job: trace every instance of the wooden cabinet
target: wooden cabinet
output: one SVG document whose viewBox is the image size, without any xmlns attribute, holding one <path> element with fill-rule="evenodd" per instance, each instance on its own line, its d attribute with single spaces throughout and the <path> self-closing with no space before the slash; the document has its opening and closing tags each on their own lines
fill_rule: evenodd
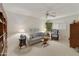
<svg viewBox="0 0 79 59">
<path fill-rule="evenodd" d="M 79 23 L 73 23 L 75 24 L 70 24 L 70 47 L 74 48 L 79 47 Z"/>
<path fill-rule="evenodd" d="M 0 55 L 6 55 L 6 51 L 7 52 L 6 50 L 7 46 L 7 22 L 5 18 L 4 17 L 2 12 L 0 12 Z"/>
</svg>

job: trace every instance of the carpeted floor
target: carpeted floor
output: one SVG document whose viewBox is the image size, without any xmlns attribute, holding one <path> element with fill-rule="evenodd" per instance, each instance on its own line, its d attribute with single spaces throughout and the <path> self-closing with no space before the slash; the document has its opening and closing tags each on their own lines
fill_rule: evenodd
<svg viewBox="0 0 79 59">
<path fill-rule="evenodd" d="M 77 56 L 75 55 L 79 56 L 79 53 L 73 49 L 68 46 L 69 45 L 63 44 L 64 42 L 63 43 L 59 41 L 55 41 L 51 40 L 53 41 L 50 40 L 48 43 L 50 44 L 46 47 L 44 47 L 43 48 L 42 43 L 40 43 L 30 46 L 24 47 L 21 49 L 19 49 L 18 44 L 18 39 L 17 35 L 15 35 L 8 38 L 8 48 L 7 55 L 10 56 Z"/>
</svg>

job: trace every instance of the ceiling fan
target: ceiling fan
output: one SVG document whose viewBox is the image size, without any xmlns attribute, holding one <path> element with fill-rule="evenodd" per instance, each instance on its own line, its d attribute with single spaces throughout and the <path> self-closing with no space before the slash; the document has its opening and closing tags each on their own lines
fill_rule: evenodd
<svg viewBox="0 0 79 59">
<path fill-rule="evenodd" d="M 56 17 L 56 12 L 53 12 L 49 10 L 46 12 L 46 17 Z"/>
</svg>

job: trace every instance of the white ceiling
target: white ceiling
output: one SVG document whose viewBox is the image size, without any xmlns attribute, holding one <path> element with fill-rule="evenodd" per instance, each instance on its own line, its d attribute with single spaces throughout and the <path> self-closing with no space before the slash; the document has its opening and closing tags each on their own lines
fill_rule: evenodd
<svg viewBox="0 0 79 59">
<path fill-rule="evenodd" d="M 70 4 L 72 3 L 68 4 L 69 3 L 5 3 L 7 4 L 3 4 L 4 8 L 8 11 L 17 13 L 26 15 L 27 16 L 40 17 L 44 17 L 46 13 L 46 11 L 50 9 L 52 13 L 53 12 L 56 12 L 56 17 L 67 16 L 67 15 L 78 14 L 79 12 L 79 4 L 75 3 Z"/>
</svg>

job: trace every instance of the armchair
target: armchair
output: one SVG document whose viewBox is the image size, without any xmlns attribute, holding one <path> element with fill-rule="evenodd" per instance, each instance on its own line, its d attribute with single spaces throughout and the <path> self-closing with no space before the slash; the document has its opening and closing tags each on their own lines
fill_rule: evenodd
<svg viewBox="0 0 79 59">
<path fill-rule="evenodd" d="M 51 39 L 54 40 L 59 40 L 59 30 L 55 29 L 53 29 L 51 33 Z"/>
</svg>

